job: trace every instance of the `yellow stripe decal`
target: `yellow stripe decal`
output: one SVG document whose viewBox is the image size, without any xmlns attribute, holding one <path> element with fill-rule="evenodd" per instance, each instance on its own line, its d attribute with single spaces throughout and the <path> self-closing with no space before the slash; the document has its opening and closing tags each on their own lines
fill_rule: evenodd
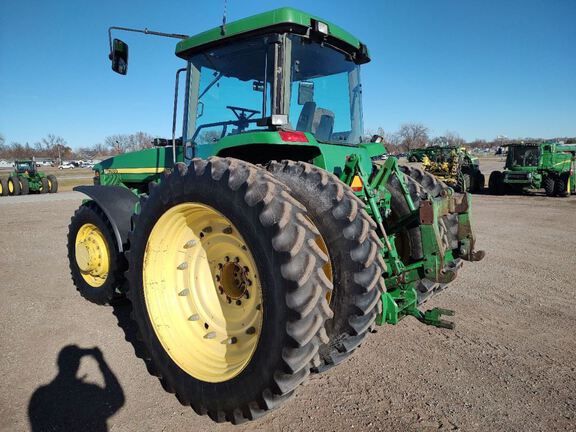
<svg viewBox="0 0 576 432">
<path fill-rule="evenodd" d="M 166 170 L 163 166 L 158 168 L 130 168 L 108 169 L 104 169 L 104 174 L 157 174 L 162 173 Z"/>
</svg>

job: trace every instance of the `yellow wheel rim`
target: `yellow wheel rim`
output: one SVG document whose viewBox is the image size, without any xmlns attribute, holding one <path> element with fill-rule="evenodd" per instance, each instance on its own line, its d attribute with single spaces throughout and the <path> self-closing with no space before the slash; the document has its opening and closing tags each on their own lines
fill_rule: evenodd
<svg viewBox="0 0 576 432">
<path fill-rule="evenodd" d="M 0 195 L 2 195 L 3 191 L 3 185 L 1 181 L 0 182 Z"/>
<path fill-rule="evenodd" d="M 197 379 L 213 383 L 227 381 L 238 375 L 249 363 L 257 346 L 263 323 L 262 289 L 255 261 L 242 236 L 228 218 L 209 206 L 196 203 L 186 203 L 175 206 L 162 215 L 153 228 L 148 239 L 143 262 L 143 289 L 148 314 L 156 335 L 167 353 L 176 364 L 187 373 Z"/>
<path fill-rule="evenodd" d="M 331 260 L 328 248 L 322 236 L 318 234 L 315 239 L 315 242 L 319 249 L 326 255 L 327 259 L 326 263 L 323 267 L 324 274 L 331 283 L 333 282 L 333 268 L 331 264 Z M 328 291 L 325 295 L 329 305 L 332 297 L 332 291 Z M 307 216 L 305 216 L 308 221 L 313 225 L 314 225 L 311 219 Z"/>
<path fill-rule="evenodd" d="M 8 184 L 8 190 L 10 194 L 11 192 L 11 195 L 14 191 L 14 185 L 11 179 L 10 181 L 9 179 Z"/>
<path fill-rule="evenodd" d="M 104 284 L 108 276 L 110 261 L 110 254 L 107 242 L 101 230 L 93 224 L 87 223 L 80 228 L 76 236 L 75 247 L 75 258 L 82 277 L 88 284 L 94 287 L 99 287 Z"/>
<path fill-rule="evenodd" d="M 52 188 L 52 184 L 50 179 L 47 179 L 48 185 L 48 190 L 50 191 Z"/>
</svg>

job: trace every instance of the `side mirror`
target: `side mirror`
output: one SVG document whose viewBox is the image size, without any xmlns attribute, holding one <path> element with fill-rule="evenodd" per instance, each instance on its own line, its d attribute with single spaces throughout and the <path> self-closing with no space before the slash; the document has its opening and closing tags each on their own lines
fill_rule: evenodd
<svg viewBox="0 0 576 432">
<path fill-rule="evenodd" d="M 112 45 L 112 51 L 109 56 L 109 57 L 112 62 L 112 70 L 117 73 L 123 75 L 127 75 L 128 59 L 128 45 L 122 41 L 118 39 L 114 39 Z"/>
<path fill-rule="evenodd" d="M 314 99 L 314 83 L 310 81 L 300 81 L 298 89 L 298 105 L 303 105 L 307 102 L 312 102 Z"/>
</svg>

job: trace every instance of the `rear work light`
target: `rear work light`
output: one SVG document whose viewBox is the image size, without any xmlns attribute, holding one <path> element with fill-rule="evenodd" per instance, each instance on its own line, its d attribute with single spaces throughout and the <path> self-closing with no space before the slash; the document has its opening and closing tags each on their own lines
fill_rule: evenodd
<svg viewBox="0 0 576 432">
<path fill-rule="evenodd" d="M 282 141 L 289 142 L 309 142 L 304 132 L 294 131 L 279 131 L 280 139 L 281 137 Z"/>
</svg>

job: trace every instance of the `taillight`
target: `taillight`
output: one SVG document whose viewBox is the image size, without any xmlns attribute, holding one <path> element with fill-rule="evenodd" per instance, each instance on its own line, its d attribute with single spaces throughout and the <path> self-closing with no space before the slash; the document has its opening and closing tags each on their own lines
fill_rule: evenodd
<svg viewBox="0 0 576 432">
<path fill-rule="evenodd" d="M 279 134 L 281 139 L 286 142 L 309 142 L 304 132 L 294 131 L 280 131 L 278 132 Z"/>
<path fill-rule="evenodd" d="M 355 192 L 360 192 L 363 190 L 363 186 L 361 178 L 359 176 L 355 176 L 353 179 L 351 186 L 352 190 Z"/>
</svg>

